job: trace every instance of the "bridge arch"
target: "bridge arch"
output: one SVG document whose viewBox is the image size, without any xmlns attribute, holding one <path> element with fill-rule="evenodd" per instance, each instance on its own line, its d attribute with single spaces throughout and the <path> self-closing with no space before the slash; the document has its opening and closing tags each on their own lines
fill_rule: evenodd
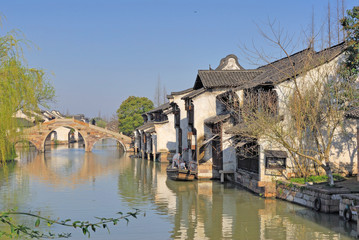
<svg viewBox="0 0 359 240">
<path fill-rule="evenodd" d="M 102 128 L 80 121 L 73 119 L 55 119 L 50 121 L 49 121 L 25 130 L 23 138 L 28 140 L 32 142 L 39 151 L 43 152 L 45 148 L 45 143 L 46 139 L 51 132 L 60 127 L 66 127 L 71 128 L 79 132 L 83 139 L 85 144 L 85 151 L 91 151 L 93 146 L 98 140 L 106 138 L 110 138 L 114 139 L 120 143 L 126 152 L 130 148 L 131 138 L 122 134 L 122 133 L 115 132 Z"/>
<path fill-rule="evenodd" d="M 24 144 L 29 144 L 29 147 L 32 147 L 30 146 L 37 148 L 34 142 L 28 139 L 20 139 L 16 141 L 15 141 L 14 145 L 16 148 L 16 145 L 20 144 L 22 144 L 26 143 Z"/>
<path fill-rule="evenodd" d="M 114 137 L 103 137 L 101 138 L 100 138 L 93 142 L 92 146 L 89 146 L 90 150 L 89 148 L 89 151 L 92 151 L 93 148 L 96 143 L 102 140 L 109 139 L 115 140 L 118 143 L 122 146 L 124 152 L 126 152 L 126 147 L 121 141 Z"/>
<path fill-rule="evenodd" d="M 65 124 L 60 126 L 59 126 L 55 128 L 48 130 L 42 134 L 44 135 L 44 136 L 42 140 L 41 147 L 40 151 L 44 152 L 45 150 L 45 144 L 46 140 L 51 133 L 57 129 L 61 127 L 65 127 L 71 129 L 73 129 L 79 132 L 84 140 L 85 148 L 85 150 L 88 144 L 86 138 L 84 136 L 85 133 L 76 128 L 77 127 L 66 125 Z"/>
</svg>

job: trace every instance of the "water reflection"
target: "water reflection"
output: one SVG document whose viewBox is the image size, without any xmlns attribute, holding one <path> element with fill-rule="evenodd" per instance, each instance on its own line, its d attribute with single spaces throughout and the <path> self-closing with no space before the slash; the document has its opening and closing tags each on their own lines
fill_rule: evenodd
<svg viewBox="0 0 359 240">
<path fill-rule="evenodd" d="M 98 176 L 106 175 L 119 170 L 127 162 L 118 161 L 118 154 L 116 150 L 109 151 L 106 155 L 100 154 L 102 153 L 96 154 L 96 147 L 93 153 L 85 152 L 84 149 L 78 148 L 74 148 L 69 151 L 69 147 L 66 145 L 61 145 L 57 146 L 52 146 L 52 151 L 46 151 L 45 153 L 39 154 L 35 152 L 29 152 L 28 154 L 20 153 L 21 159 L 19 163 L 22 172 L 34 177 L 41 181 L 56 187 L 64 187 L 68 186 L 75 187 L 79 184 L 94 180 Z M 117 156 L 111 159 L 111 152 Z"/>
<path fill-rule="evenodd" d="M 124 225 L 119 229 L 111 229 L 111 235 L 101 231 L 92 236 L 91 239 L 116 239 L 120 236 L 125 239 L 149 238 L 154 239 L 299 239 L 347 239 L 357 231 L 355 225 L 341 221 L 336 215 L 320 214 L 299 206 L 278 200 L 261 198 L 231 184 L 222 184 L 212 181 L 177 182 L 167 179 L 165 164 L 130 157 L 120 153 L 115 145 L 104 142 L 94 147 L 93 153 L 87 153 L 82 149 L 59 146 L 43 154 L 37 154 L 32 152 L 20 153 L 20 159 L 17 164 L 9 165 L 7 173 L 0 171 L 0 205 L 2 209 L 16 207 L 25 211 L 41 210 L 46 216 L 77 219 L 90 219 L 94 216 L 112 216 L 115 212 L 135 208 L 146 211 L 148 216 L 131 221 L 129 226 Z M 81 234 L 74 231 L 72 239 L 84 239 Z M 54 226 L 52 230 L 58 230 Z"/>
<path fill-rule="evenodd" d="M 301 239 L 346 239 L 355 234 L 356 224 L 346 223 L 339 219 L 337 215 L 331 215 L 314 212 L 308 209 L 279 200 L 261 198 L 231 184 L 221 184 L 211 181 L 179 182 L 166 179 L 166 166 L 144 160 L 134 159 L 126 170 L 122 168 L 123 174 L 119 174 L 119 192 L 123 199 L 136 208 L 153 202 L 158 213 L 167 216 L 172 225 L 172 229 L 169 229 L 170 239 Z M 129 187 L 133 181 L 133 187 Z"/>
</svg>

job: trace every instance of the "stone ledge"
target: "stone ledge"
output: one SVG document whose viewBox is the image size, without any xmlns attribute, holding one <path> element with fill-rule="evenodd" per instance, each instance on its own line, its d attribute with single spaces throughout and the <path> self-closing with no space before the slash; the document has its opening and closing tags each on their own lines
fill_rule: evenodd
<svg viewBox="0 0 359 240">
<path fill-rule="evenodd" d="M 283 199 L 304 206 L 311 208 L 315 208 L 314 203 L 316 199 L 320 199 L 320 207 L 319 211 L 327 213 L 335 213 L 339 212 L 340 208 L 340 201 L 342 194 L 346 193 L 350 193 L 349 189 L 342 188 L 338 189 L 322 189 L 315 186 L 308 186 L 301 184 L 293 183 L 285 181 L 280 181 L 276 183 L 276 188 L 277 198 Z"/>
</svg>

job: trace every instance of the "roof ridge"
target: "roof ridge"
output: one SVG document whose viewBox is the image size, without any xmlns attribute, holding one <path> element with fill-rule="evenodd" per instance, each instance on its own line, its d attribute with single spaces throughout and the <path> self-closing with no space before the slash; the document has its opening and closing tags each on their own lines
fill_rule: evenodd
<svg viewBox="0 0 359 240">
<path fill-rule="evenodd" d="M 342 42 L 332 46 L 328 47 L 316 52 L 316 54 L 318 54 L 326 51 L 331 50 L 335 48 L 339 47 L 343 45 L 346 45 L 346 42 L 344 41 Z"/>
<path fill-rule="evenodd" d="M 272 62 L 270 62 L 264 65 L 257 68 L 259 71 L 262 68 L 266 67 L 273 64 L 283 60 L 288 59 L 291 57 L 304 53 L 305 51 L 309 51 L 312 50 L 312 52 L 316 53 L 312 47 L 309 47 L 307 48 L 295 53 L 288 56 L 283 57 Z"/>
<path fill-rule="evenodd" d="M 257 69 L 242 69 L 240 70 L 198 70 L 198 72 L 254 72 L 263 71 L 265 70 Z"/>
</svg>

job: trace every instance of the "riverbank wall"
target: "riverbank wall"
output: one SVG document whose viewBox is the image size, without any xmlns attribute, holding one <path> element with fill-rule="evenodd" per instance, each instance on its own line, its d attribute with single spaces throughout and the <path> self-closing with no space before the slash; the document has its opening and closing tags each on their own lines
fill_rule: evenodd
<svg viewBox="0 0 359 240">
<path fill-rule="evenodd" d="M 277 181 L 276 186 L 276 197 L 280 199 L 284 200 L 304 206 L 321 212 L 328 213 L 339 213 L 339 206 L 342 194 L 351 193 L 348 189 L 335 188 L 331 189 L 322 189 L 314 186 L 310 186 L 281 181 Z"/>
<path fill-rule="evenodd" d="M 359 204 L 359 195 L 351 194 L 352 191 L 346 188 L 338 187 L 329 188 L 324 185 L 307 185 L 283 181 L 263 182 L 258 180 L 255 175 L 252 174 L 245 171 L 241 171 L 237 173 L 235 182 L 241 186 L 265 198 L 277 198 L 300 205 L 301 205 L 314 210 L 326 213 L 339 213 L 342 217 L 345 208 Z"/>
</svg>

